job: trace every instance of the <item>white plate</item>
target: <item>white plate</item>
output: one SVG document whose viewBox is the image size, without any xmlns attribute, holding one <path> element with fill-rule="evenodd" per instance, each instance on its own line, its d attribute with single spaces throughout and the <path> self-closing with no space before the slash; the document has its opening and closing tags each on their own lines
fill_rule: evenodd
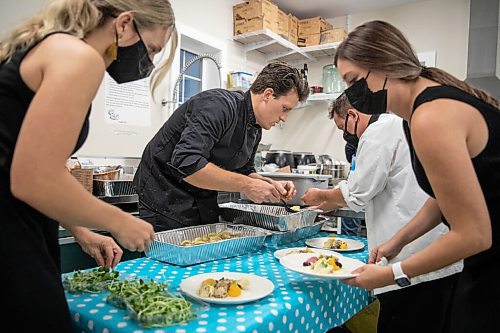
<svg viewBox="0 0 500 333">
<path fill-rule="evenodd" d="M 208 273 L 195 275 L 183 280 L 180 285 L 180 289 L 189 296 L 202 301 L 215 304 L 240 304 L 254 301 L 267 296 L 274 291 L 274 285 L 270 280 L 253 274 L 234 272 L 215 272 L 213 273 Z M 203 281 L 210 278 L 217 280 L 223 278 L 238 280 L 242 278 L 247 278 L 249 282 L 249 286 L 247 290 L 242 290 L 241 296 L 235 297 L 220 298 L 210 297 L 199 297 L 198 292 Z"/>
<path fill-rule="evenodd" d="M 337 239 L 346 242 L 348 246 L 347 249 L 330 249 L 333 251 L 339 252 L 343 252 L 359 250 L 364 248 L 364 243 L 360 241 L 346 238 L 336 237 L 335 238 Z M 322 237 L 320 238 L 315 238 L 307 239 L 305 243 L 310 247 L 321 249 L 325 249 L 323 248 L 324 242 L 330 238 L 328 237 Z"/>
<path fill-rule="evenodd" d="M 308 254 L 294 254 L 288 255 L 280 259 L 280 263 L 286 268 L 299 273 L 306 275 L 324 279 L 331 279 L 331 280 L 352 278 L 358 275 L 350 273 L 360 267 L 366 264 L 356 259 L 346 257 L 342 256 L 336 256 L 339 258 L 339 262 L 342 264 L 342 268 L 334 273 L 322 274 L 313 271 L 310 266 L 303 266 L 303 262 L 304 262 L 311 257 L 315 256 L 315 254 L 312 253 Z"/>
<path fill-rule="evenodd" d="M 277 250 L 274 253 L 275 258 L 279 260 L 285 256 L 290 255 L 289 252 L 295 250 L 305 250 L 305 247 L 292 247 L 294 248 L 289 248 Z M 311 251 L 316 254 L 334 255 L 338 256 L 341 255 L 331 250 L 321 249 L 315 249 L 317 248 L 312 249 L 310 248 Z"/>
</svg>

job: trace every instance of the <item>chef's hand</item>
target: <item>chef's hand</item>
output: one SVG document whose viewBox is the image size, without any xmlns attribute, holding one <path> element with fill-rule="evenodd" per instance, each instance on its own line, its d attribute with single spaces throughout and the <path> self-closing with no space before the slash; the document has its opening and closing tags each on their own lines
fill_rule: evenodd
<svg viewBox="0 0 500 333">
<path fill-rule="evenodd" d="M 250 178 L 250 180 L 244 191 L 245 195 L 252 201 L 256 203 L 269 202 L 277 202 L 281 199 L 281 194 L 275 186 L 274 183 L 276 182 L 269 182 L 265 180 L 257 179 Z"/>
<path fill-rule="evenodd" d="M 74 235 L 76 240 L 81 246 L 83 251 L 96 260 L 97 265 L 101 266 L 114 268 L 120 261 L 123 253 L 123 251 L 111 237 L 98 234 L 87 229 L 87 232 L 80 232 Z"/>
<path fill-rule="evenodd" d="M 374 264 L 380 261 L 384 257 L 389 260 L 395 257 L 400 252 L 404 245 L 400 244 L 394 237 L 385 243 L 372 249 L 368 263 L 370 264 Z"/>
<path fill-rule="evenodd" d="M 301 199 L 305 204 L 310 206 L 314 205 L 318 205 L 322 204 L 325 200 L 323 196 L 323 191 L 319 189 L 315 188 L 309 188 L 304 194 L 301 198 Z"/>
<path fill-rule="evenodd" d="M 121 218 L 120 222 L 115 230 L 109 230 L 117 241 L 125 248 L 130 251 L 144 252 L 149 247 L 155 236 L 153 228 L 151 224 L 140 219 L 136 218 L 129 214 L 127 214 Z"/>
<path fill-rule="evenodd" d="M 394 276 L 392 272 L 392 268 L 389 266 L 381 266 L 370 264 L 368 264 L 357 269 L 352 272 L 354 274 L 360 274 L 353 278 L 342 280 L 345 284 L 360 287 L 369 290 L 371 290 L 389 285 L 394 284 Z"/>
<path fill-rule="evenodd" d="M 286 201 L 293 199 L 297 192 L 295 188 L 294 183 L 291 181 L 273 181 L 273 183 L 272 183 L 281 195 L 281 199 L 282 198 Z"/>
</svg>

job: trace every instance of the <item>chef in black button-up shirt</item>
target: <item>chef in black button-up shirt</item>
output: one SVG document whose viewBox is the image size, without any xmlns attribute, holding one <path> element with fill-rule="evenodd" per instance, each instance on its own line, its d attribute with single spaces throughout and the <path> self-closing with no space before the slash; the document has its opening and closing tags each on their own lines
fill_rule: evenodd
<svg viewBox="0 0 500 333">
<path fill-rule="evenodd" d="M 256 173 L 253 162 L 256 150 L 262 136 L 262 128 L 269 129 L 280 121 L 285 121 L 289 113 L 299 102 L 307 99 L 309 89 L 307 83 L 296 69 L 280 62 L 267 65 L 257 77 L 248 92 L 232 91 L 221 89 L 213 89 L 199 93 L 187 101 L 177 109 L 147 145 L 134 179 L 134 184 L 139 195 L 140 217 L 153 224 L 155 231 L 174 229 L 189 226 L 214 223 L 220 221 L 217 202 L 217 191 L 243 192 L 254 202 L 276 202 L 281 198 L 290 199 L 297 193 L 292 182 L 276 182 L 269 178 L 262 177 Z"/>
</svg>

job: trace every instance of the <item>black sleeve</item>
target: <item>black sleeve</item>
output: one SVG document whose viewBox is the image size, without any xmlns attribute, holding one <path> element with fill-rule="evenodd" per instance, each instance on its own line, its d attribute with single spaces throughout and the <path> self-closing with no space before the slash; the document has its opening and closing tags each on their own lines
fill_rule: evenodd
<svg viewBox="0 0 500 333">
<path fill-rule="evenodd" d="M 179 141 L 176 145 L 173 152 L 171 161 L 168 165 L 173 173 L 179 180 L 188 176 L 198 171 L 207 165 L 212 149 L 230 126 L 234 116 L 234 108 L 226 101 L 212 96 L 207 98 L 193 98 L 187 102 L 191 112 L 186 112 L 186 125 L 182 133 Z"/>
</svg>

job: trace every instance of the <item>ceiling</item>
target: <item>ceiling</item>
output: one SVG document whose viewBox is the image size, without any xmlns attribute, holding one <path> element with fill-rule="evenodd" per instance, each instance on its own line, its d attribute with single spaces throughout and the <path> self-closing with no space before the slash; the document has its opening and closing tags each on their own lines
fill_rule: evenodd
<svg viewBox="0 0 500 333">
<path fill-rule="evenodd" d="M 291 13 L 300 19 L 302 19 L 317 16 L 321 16 L 325 18 L 331 18 L 359 12 L 378 10 L 389 7 L 407 4 L 423 0 L 273 0 L 274 3 L 278 5 L 280 9 L 288 13 Z"/>
</svg>

